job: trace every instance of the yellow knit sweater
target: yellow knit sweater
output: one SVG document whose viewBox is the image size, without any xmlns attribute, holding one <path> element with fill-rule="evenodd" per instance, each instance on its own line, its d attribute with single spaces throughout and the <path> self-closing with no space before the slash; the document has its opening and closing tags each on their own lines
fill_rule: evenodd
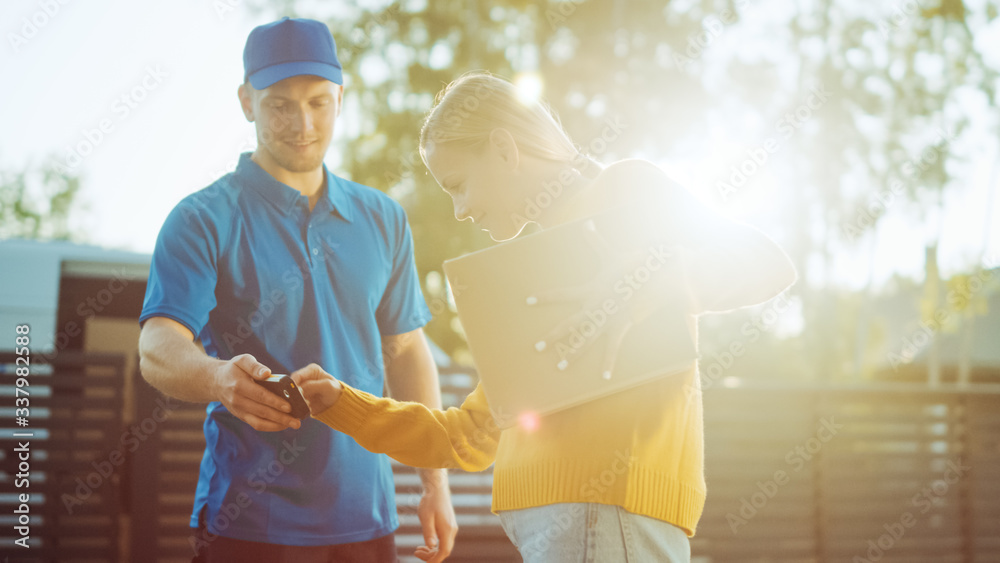
<svg viewBox="0 0 1000 563">
<path fill-rule="evenodd" d="M 692 536 L 705 503 L 706 491 L 703 473 L 702 404 L 694 369 L 542 418 L 531 428 L 519 425 L 499 432 L 479 385 L 458 408 L 430 409 L 423 405 L 374 396 L 346 385 L 337 404 L 314 417 L 353 438 L 366 449 L 387 454 L 402 463 L 418 467 L 455 467 L 470 471 L 484 470 L 495 460 L 492 510 L 496 512 L 563 502 L 589 502 L 618 505 L 631 512 L 670 522 Z"/>
<path fill-rule="evenodd" d="M 625 391 L 500 431 L 494 421 L 480 385 L 457 407 L 440 410 L 371 395 L 346 386 L 338 402 L 315 418 L 355 438 L 360 445 L 374 452 L 385 453 L 404 464 L 420 467 L 455 467 L 470 471 L 483 470 L 495 461 L 492 510 L 496 512 L 563 502 L 586 502 L 608 504 L 674 524 L 693 536 L 706 500 L 702 399 L 695 363 L 687 371 L 659 379 Z M 655 193 L 664 210 L 664 221 L 690 233 L 691 247 L 696 249 L 695 263 L 691 264 L 695 305 L 692 312 L 725 310 L 762 302 L 779 293 L 796 279 L 794 269 L 787 257 L 772 241 L 755 229 L 724 220 L 708 210 L 654 166 L 641 161 L 625 161 L 606 168 L 588 193 L 565 206 L 565 221 L 588 215 L 617 203 Z M 690 317 L 692 333 L 697 341 L 695 316 Z"/>
</svg>

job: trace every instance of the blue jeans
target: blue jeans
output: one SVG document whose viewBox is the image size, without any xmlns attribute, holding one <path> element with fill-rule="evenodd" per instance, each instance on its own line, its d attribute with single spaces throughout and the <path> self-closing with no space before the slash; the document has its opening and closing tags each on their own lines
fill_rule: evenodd
<svg viewBox="0 0 1000 563">
<path fill-rule="evenodd" d="M 690 544 L 686 535 L 681 529 L 666 522 L 628 512 L 619 506 L 590 503 L 560 503 L 524 509 L 498 512 L 505 531 L 527 563 L 616 563 L 625 562 L 690 563 Z"/>
</svg>

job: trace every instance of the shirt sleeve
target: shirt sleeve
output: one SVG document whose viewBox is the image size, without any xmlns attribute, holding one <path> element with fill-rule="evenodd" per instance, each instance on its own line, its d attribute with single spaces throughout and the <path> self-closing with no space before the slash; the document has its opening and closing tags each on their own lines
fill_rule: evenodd
<svg viewBox="0 0 1000 563">
<path fill-rule="evenodd" d="M 343 393 L 333 406 L 313 417 L 336 430 L 351 436 L 364 448 L 375 453 L 384 453 L 401 463 L 415 467 L 434 468 L 458 468 L 468 471 L 481 471 L 493 464 L 501 431 L 493 418 L 481 386 L 477 386 L 460 407 L 453 407 L 446 410 L 432 409 L 417 402 L 404 402 L 376 396 L 343 384 Z"/>
<path fill-rule="evenodd" d="M 218 252 L 219 246 L 218 234 L 206 216 L 205 210 L 197 205 L 194 199 L 188 198 L 177 205 L 168 216 L 158 236 L 153 254 L 143 307 L 139 320 L 140 324 L 152 317 L 165 317 L 173 319 L 186 327 L 197 337 L 208 321 L 210 313 L 216 304 L 215 290 L 217 279 Z"/>
<path fill-rule="evenodd" d="M 398 234 L 394 243 L 394 248 L 392 269 L 388 283 L 376 311 L 376 320 L 381 335 L 394 335 L 412 331 L 425 325 L 432 317 L 423 296 L 414 260 L 412 234 L 404 211 L 399 207 L 399 220 L 396 231 Z"/>
</svg>

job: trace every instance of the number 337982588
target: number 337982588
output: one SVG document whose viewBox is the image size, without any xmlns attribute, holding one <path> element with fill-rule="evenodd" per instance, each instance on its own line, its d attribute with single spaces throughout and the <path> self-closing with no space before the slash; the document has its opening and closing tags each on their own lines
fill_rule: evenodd
<svg viewBox="0 0 1000 563">
<path fill-rule="evenodd" d="M 16 398 L 15 402 L 17 407 L 28 407 L 27 390 L 22 388 L 29 386 L 28 380 L 24 378 L 30 375 L 30 339 L 29 335 L 30 329 L 29 325 L 16 325 L 15 350 L 15 374 L 18 378 L 15 383 L 16 387 Z"/>
</svg>

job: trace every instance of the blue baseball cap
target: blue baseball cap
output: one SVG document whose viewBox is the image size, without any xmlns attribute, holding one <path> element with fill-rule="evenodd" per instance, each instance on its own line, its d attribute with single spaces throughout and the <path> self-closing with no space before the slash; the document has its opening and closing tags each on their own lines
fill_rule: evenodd
<svg viewBox="0 0 1000 563">
<path fill-rule="evenodd" d="M 262 90 L 281 80 L 298 75 L 315 75 L 338 84 L 343 84 L 341 65 L 337 57 L 335 42 L 327 26 L 316 20 L 285 17 L 277 21 L 254 28 L 248 36 L 243 55 L 245 72 L 244 81 L 248 80 L 255 89 Z"/>
</svg>

